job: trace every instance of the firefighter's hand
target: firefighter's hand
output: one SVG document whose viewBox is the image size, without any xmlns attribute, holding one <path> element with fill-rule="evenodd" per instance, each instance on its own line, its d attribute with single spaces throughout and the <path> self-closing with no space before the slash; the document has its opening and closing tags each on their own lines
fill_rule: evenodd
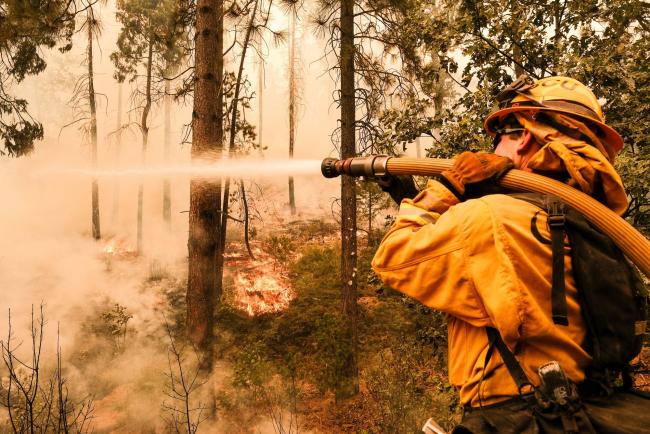
<svg viewBox="0 0 650 434">
<path fill-rule="evenodd" d="M 484 186 L 496 186 L 496 181 L 501 177 L 509 170 L 514 167 L 512 160 L 506 157 L 485 153 L 462 152 L 455 160 L 451 169 L 442 172 L 443 183 L 461 200 L 469 197 L 468 193 L 471 192 L 477 193 L 477 187 Z"/>
<path fill-rule="evenodd" d="M 399 205 L 404 198 L 413 198 L 420 192 L 416 185 L 412 176 L 406 175 L 402 175 L 394 176 L 390 175 L 375 179 L 377 183 L 383 191 L 388 193 L 395 202 Z"/>
</svg>

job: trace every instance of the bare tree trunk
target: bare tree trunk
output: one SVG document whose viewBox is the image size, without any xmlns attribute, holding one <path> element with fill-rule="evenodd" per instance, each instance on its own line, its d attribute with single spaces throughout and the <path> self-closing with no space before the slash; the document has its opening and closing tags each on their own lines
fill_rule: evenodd
<svg viewBox="0 0 650 434">
<path fill-rule="evenodd" d="M 146 80 L 145 99 L 145 103 L 142 114 L 140 126 L 142 135 L 142 140 L 141 161 L 143 168 L 146 161 L 146 154 L 148 142 L 148 134 L 149 130 L 148 123 L 148 116 L 152 105 L 151 95 L 152 67 L 153 53 L 153 40 L 150 36 L 147 58 Z M 141 178 L 138 188 L 137 230 L 137 250 L 138 254 L 142 254 L 143 248 L 143 181 Z"/>
<path fill-rule="evenodd" d="M 166 166 L 169 166 L 170 162 L 171 134 L 171 95 L 170 97 L 171 84 L 169 79 L 165 77 L 164 115 L 164 161 Z M 171 232 L 171 185 L 169 176 L 163 180 L 163 219 L 167 230 Z M 169 72 L 173 69 L 168 65 L 165 71 Z"/>
<path fill-rule="evenodd" d="M 513 66 L 515 77 L 519 77 L 526 72 L 522 67 L 523 63 L 523 53 L 520 46 L 514 43 L 512 49 L 512 54 Z M 516 19 L 518 21 L 524 17 L 519 10 L 521 6 L 519 2 L 511 1 L 508 6 L 510 8 L 510 12 Z M 520 35 L 516 34 L 513 40 L 518 41 Z"/>
<path fill-rule="evenodd" d="M 342 242 L 341 261 L 342 307 L 348 329 L 351 344 L 336 392 L 337 399 L 351 397 L 358 393 L 359 388 L 358 379 L 358 370 L 356 354 L 357 332 L 356 328 L 357 312 L 357 299 L 356 264 L 357 250 L 356 225 L 356 186 L 354 178 L 344 175 L 341 179 L 341 238 Z M 341 89 L 341 158 L 354 157 L 356 153 L 355 144 L 355 100 L 354 33 L 354 0 L 341 0 L 341 51 L 340 55 Z"/>
<path fill-rule="evenodd" d="M 117 112 L 116 143 L 114 159 L 114 165 L 116 169 L 119 165 L 121 150 L 122 122 L 122 105 L 123 83 L 118 83 L 118 103 Z M 119 204 L 120 182 L 119 177 L 116 176 L 114 180 L 112 215 L 111 220 L 114 227 L 117 222 L 117 217 L 119 208 Z"/>
<path fill-rule="evenodd" d="M 295 14 L 290 11 L 289 44 L 289 158 L 293 159 L 295 140 L 296 118 L 295 110 L 296 98 L 295 56 Z M 293 176 L 289 176 L 288 184 L 289 188 L 289 203 L 291 215 L 295 215 L 296 211 L 294 187 L 294 180 Z"/>
<path fill-rule="evenodd" d="M 190 184 L 190 204 L 188 249 L 189 257 L 188 268 L 187 311 L 186 321 L 188 337 L 203 353 L 207 369 L 211 369 L 212 361 L 210 345 L 213 339 L 214 309 L 221 296 L 221 280 L 217 278 L 215 262 L 220 240 L 221 180 L 211 181 L 200 179 L 193 179 Z M 199 0 L 196 7 L 195 40 L 195 81 L 192 128 L 193 130 L 191 154 L 193 161 L 208 158 L 220 158 L 223 148 L 223 0 Z"/>
<path fill-rule="evenodd" d="M 515 73 L 515 76 L 518 77 L 525 73 L 525 71 L 522 67 L 521 65 L 523 61 L 523 57 L 521 49 L 518 45 L 514 45 L 513 50 L 513 61 L 514 59 L 513 65 Z"/>
<path fill-rule="evenodd" d="M 88 47 L 87 53 L 88 59 L 88 92 L 90 111 L 90 129 L 91 143 L 92 165 L 94 171 L 97 171 L 98 155 L 96 105 L 94 85 L 93 56 L 93 32 L 95 25 L 95 21 L 92 6 L 87 9 Z M 100 223 L 98 182 L 97 177 L 93 176 L 92 183 L 92 233 L 95 240 L 101 239 Z"/>
</svg>

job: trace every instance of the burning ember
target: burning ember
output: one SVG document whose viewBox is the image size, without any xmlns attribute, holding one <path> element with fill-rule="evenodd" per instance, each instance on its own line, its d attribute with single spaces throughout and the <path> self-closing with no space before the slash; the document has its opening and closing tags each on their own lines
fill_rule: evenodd
<svg viewBox="0 0 650 434">
<path fill-rule="evenodd" d="M 137 256 L 137 252 L 124 241 L 119 239 L 111 238 L 107 242 L 102 249 L 102 255 L 106 257 L 132 258 Z"/>
<path fill-rule="evenodd" d="M 250 316 L 281 311 L 287 308 L 290 302 L 294 297 L 293 291 L 286 285 L 281 283 L 282 278 L 269 275 L 265 275 L 254 279 L 238 273 L 235 279 L 235 307 L 244 311 Z"/>
</svg>

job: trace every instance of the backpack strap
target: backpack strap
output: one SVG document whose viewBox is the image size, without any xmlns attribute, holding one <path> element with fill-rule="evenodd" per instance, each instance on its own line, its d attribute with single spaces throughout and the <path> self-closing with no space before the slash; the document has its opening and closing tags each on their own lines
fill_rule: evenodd
<svg viewBox="0 0 650 434">
<path fill-rule="evenodd" d="M 483 370 L 485 371 L 495 348 L 497 349 L 509 372 L 517 387 L 519 394 L 522 395 L 523 389 L 527 386 L 534 387 L 528 378 L 513 354 L 506 345 L 497 329 L 490 327 L 486 327 L 489 345 L 486 353 Z"/>
<path fill-rule="evenodd" d="M 545 244 L 551 244 L 552 256 L 552 268 L 551 313 L 554 324 L 565 326 L 569 324 L 568 319 L 568 311 L 566 299 L 564 257 L 564 240 L 566 216 L 566 209 L 564 204 L 557 198 L 536 193 L 516 193 L 508 195 L 514 198 L 528 202 L 546 211 L 548 216 L 547 220 L 551 236 L 550 241 L 544 239 L 536 228 L 537 217 L 536 213 L 531 222 L 531 230 L 536 239 Z"/>
<path fill-rule="evenodd" d="M 547 204 L 548 223 L 551 234 L 552 262 L 552 288 L 551 292 L 552 312 L 552 318 L 554 323 L 560 325 L 568 326 L 568 314 L 566 298 L 564 260 L 564 250 L 565 214 L 564 205 L 556 199 L 552 197 L 547 197 Z"/>
</svg>

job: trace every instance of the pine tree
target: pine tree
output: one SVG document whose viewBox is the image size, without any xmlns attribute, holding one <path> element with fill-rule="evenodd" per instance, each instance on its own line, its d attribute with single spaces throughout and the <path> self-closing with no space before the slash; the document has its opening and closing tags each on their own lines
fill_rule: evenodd
<svg viewBox="0 0 650 434">
<path fill-rule="evenodd" d="M 296 125 L 296 95 L 297 89 L 296 66 L 296 51 L 295 47 L 296 43 L 296 17 L 294 13 L 289 13 L 289 57 L 288 61 L 289 77 L 289 158 L 293 159 L 295 143 Z M 291 214 L 295 216 L 296 210 L 294 184 L 294 180 L 293 176 L 289 176 L 288 184 L 289 190 L 289 205 Z"/>
<path fill-rule="evenodd" d="M 214 310 L 221 297 L 221 280 L 217 278 L 215 260 L 218 256 L 221 229 L 222 189 L 221 178 L 214 180 L 192 179 L 190 186 L 190 211 L 189 216 L 187 312 L 187 330 L 190 340 L 204 352 L 206 362 L 211 363 L 210 346 L 213 338 Z M 192 127 L 192 159 L 196 161 L 212 158 L 220 158 L 223 150 L 223 64 L 223 2 L 219 0 L 199 0 L 196 5 L 194 74 L 195 78 Z"/>
<path fill-rule="evenodd" d="M 97 170 L 98 164 L 98 151 L 96 101 L 96 97 L 94 85 L 94 80 L 93 39 L 96 35 L 98 27 L 97 22 L 95 18 L 93 6 L 88 4 L 86 25 L 87 27 L 87 56 L 88 78 L 88 99 L 90 114 L 90 132 L 92 163 L 93 170 Z M 91 190 L 92 188 L 92 233 L 95 240 L 101 239 L 99 204 L 99 191 L 97 178 L 93 176 Z"/>
<path fill-rule="evenodd" d="M 23 81 L 26 76 L 40 74 L 46 67 L 42 48 L 52 48 L 58 45 L 61 52 L 70 50 L 72 46 L 72 37 L 75 27 L 75 3 L 68 0 L 35 1 L 7 0 L 2 3 L 0 14 L 0 81 L 0 137 L 2 141 L 0 147 L 0 155 L 21 156 L 33 150 L 35 141 L 43 138 L 43 126 L 28 113 L 26 100 L 15 97 L 9 93 L 12 84 Z"/>
</svg>

